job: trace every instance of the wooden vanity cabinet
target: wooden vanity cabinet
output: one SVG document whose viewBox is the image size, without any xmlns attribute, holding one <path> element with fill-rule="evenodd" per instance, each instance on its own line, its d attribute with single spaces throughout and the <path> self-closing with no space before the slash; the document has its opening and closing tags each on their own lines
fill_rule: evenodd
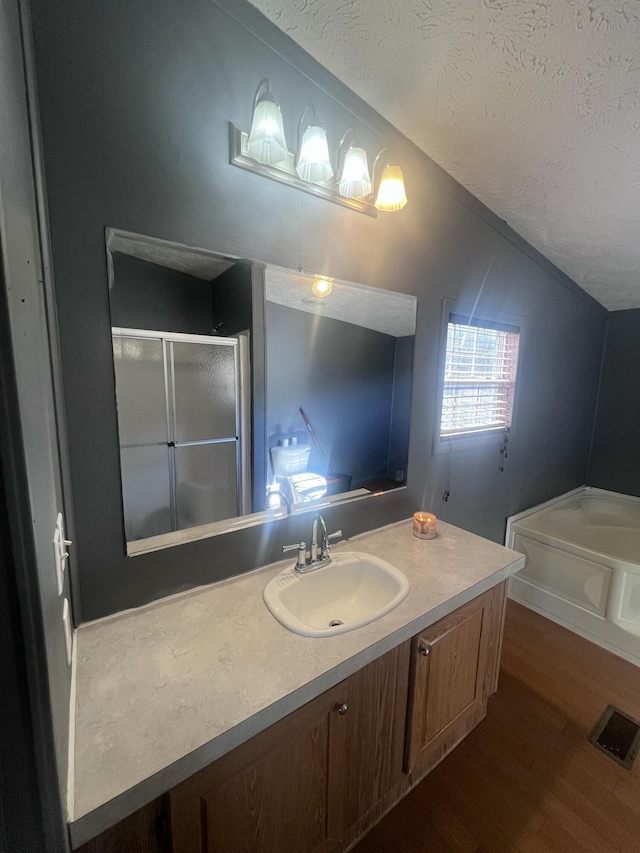
<svg viewBox="0 0 640 853">
<path fill-rule="evenodd" d="M 338 853 L 351 847 L 485 716 L 488 697 L 496 690 L 506 597 L 506 582 L 485 593 L 386 654 L 207 767 L 81 849 L 85 853 L 227 853 Z"/>
<path fill-rule="evenodd" d="M 412 642 L 408 724 L 405 771 L 419 778 L 435 766 L 485 716 L 488 697 L 496 691 L 506 600 L 506 582 L 476 598 L 416 636 Z"/>
<path fill-rule="evenodd" d="M 361 836 L 381 815 L 376 810 L 387 795 L 402 783 L 411 641 L 407 641 L 348 678 L 349 709 L 348 713 L 344 762 L 343 817 L 346 838 Z"/>
<path fill-rule="evenodd" d="M 271 853 L 276 850 L 300 853 L 321 853 L 342 850 L 344 833 L 370 814 L 381 798 L 402 779 L 410 643 L 404 643 L 178 786 L 169 792 L 173 853 Z"/>
<path fill-rule="evenodd" d="M 339 850 L 342 831 L 342 787 L 348 700 L 346 681 L 335 687 L 218 760 L 169 792 L 171 830 L 174 853 L 270 853 L 277 850 L 311 853 Z"/>
<path fill-rule="evenodd" d="M 171 853 L 171 842 L 168 818 L 168 796 L 163 795 L 140 809 L 80 847 L 75 849 L 77 853 Z"/>
</svg>

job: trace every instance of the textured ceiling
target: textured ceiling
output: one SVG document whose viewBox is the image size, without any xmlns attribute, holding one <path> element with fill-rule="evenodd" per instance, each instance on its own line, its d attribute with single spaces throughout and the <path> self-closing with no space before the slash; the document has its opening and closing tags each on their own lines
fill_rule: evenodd
<svg viewBox="0 0 640 853">
<path fill-rule="evenodd" d="M 262 12 L 608 309 L 640 308 L 640 0 L 319 0 L 252 0 Z"/>
<path fill-rule="evenodd" d="M 267 265 L 265 276 L 266 300 L 298 310 L 336 319 L 396 337 L 415 335 L 417 301 L 415 297 L 333 279 L 331 294 L 321 299 L 313 296 L 312 287 L 315 277 L 274 265 Z"/>
<path fill-rule="evenodd" d="M 108 236 L 108 248 L 110 252 L 117 252 L 207 281 L 211 281 L 233 266 L 234 262 L 217 256 L 213 253 L 195 247 L 191 247 L 154 238 L 115 230 Z"/>
</svg>

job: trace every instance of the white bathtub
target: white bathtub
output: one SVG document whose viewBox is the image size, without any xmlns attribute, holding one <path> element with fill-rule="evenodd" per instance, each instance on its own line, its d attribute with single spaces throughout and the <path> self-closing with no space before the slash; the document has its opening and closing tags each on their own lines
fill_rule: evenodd
<svg viewBox="0 0 640 853">
<path fill-rule="evenodd" d="M 640 666 L 640 499 L 588 487 L 584 487 L 509 518 L 507 525 L 506 545 L 526 556 L 525 567 L 510 580 L 510 597 Z"/>
</svg>

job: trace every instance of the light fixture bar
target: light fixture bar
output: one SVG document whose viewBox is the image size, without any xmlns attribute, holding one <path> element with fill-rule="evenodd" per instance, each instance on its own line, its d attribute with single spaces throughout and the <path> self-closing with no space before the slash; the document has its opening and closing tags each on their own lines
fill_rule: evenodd
<svg viewBox="0 0 640 853">
<path fill-rule="evenodd" d="M 332 184 L 312 184 L 300 179 L 295 169 L 295 156 L 289 152 L 285 160 L 277 165 L 269 165 L 258 162 L 249 155 L 247 147 L 248 134 L 232 122 L 229 122 L 229 139 L 230 163 L 235 166 L 324 199 L 359 212 L 374 218 L 379 214 L 372 201 L 361 199 L 343 198 Z"/>
</svg>

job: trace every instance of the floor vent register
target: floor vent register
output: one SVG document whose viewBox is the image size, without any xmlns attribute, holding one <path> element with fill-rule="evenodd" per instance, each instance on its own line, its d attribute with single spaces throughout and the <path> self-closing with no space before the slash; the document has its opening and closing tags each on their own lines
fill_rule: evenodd
<svg viewBox="0 0 640 853">
<path fill-rule="evenodd" d="M 623 767 L 630 769 L 640 749 L 640 724 L 610 704 L 598 721 L 589 739 L 594 745 Z"/>
</svg>

